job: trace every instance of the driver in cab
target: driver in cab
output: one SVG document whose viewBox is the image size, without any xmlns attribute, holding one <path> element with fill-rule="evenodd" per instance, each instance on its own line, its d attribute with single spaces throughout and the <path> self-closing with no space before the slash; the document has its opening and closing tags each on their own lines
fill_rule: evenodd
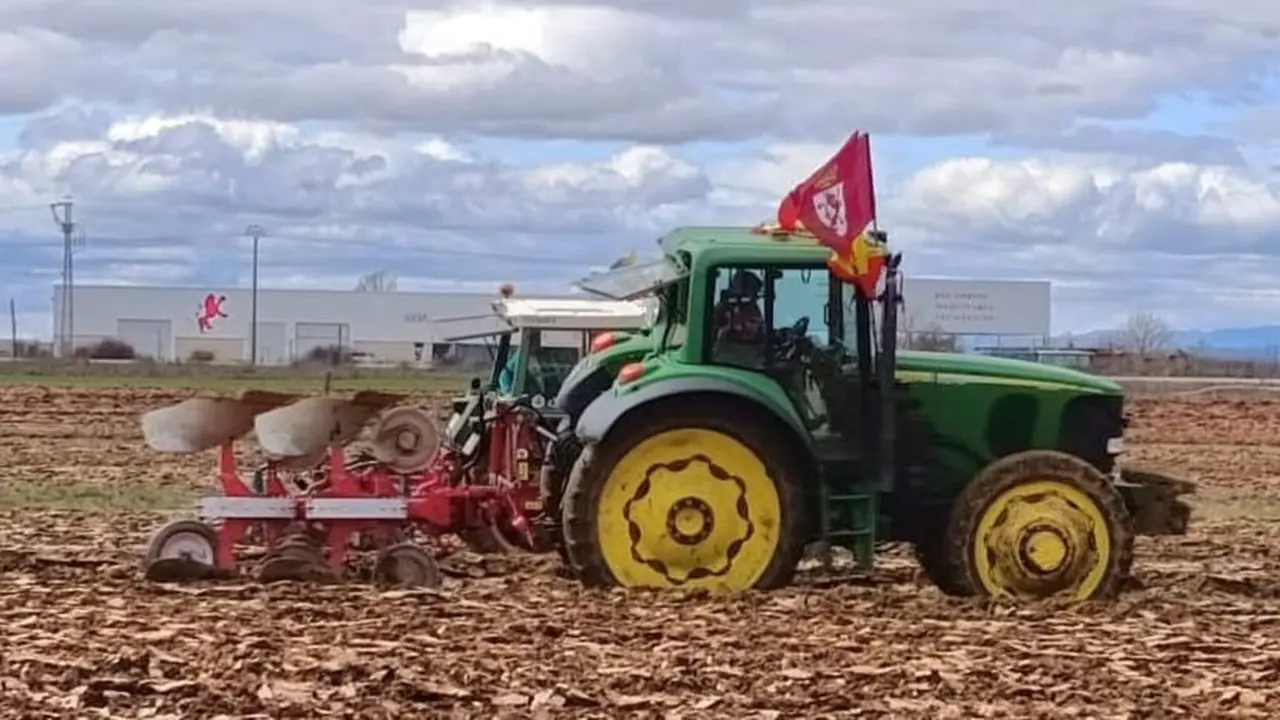
<svg viewBox="0 0 1280 720">
<path fill-rule="evenodd" d="M 714 356 L 719 361 L 737 365 L 762 366 L 764 357 L 766 326 L 764 317 L 759 304 L 763 284 L 759 277 L 750 271 L 739 270 L 734 273 L 714 310 L 715 332 Z"/>
</svg>

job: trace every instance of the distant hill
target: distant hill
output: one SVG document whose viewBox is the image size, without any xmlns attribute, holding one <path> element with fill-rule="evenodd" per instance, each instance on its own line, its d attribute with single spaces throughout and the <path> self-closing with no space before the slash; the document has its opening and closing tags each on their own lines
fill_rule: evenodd
<svg viewBox="0 0 1280 720">
<path fill-rule="evenodd" d="M 1280 325 L 1266 325 L 1254 327 L 1174 331 L 1172 344 L 1175 348 L 1191 351 L 1197 351 L 1207 355 L 1226 358 L 1263 360 L 1280 358 Z M 1051 344 L 1056 347 L 1103 348 L 1122 344 L 1123 332 L 1118 330 L 1101 330 L 1087 333 L 1059 336 L 1051 339 Z"/>
</svg>

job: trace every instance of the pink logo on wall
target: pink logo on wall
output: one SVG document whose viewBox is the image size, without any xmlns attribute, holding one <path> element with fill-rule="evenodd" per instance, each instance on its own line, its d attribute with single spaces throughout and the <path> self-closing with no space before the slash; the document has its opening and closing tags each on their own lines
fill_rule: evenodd
<svg viewBox="0 0 1280 720">
<path fill-rule="evenodd" d="M 201 333 L 207 332 L 213 328 L 214 319 L 229 317 L 222 308 L 227 297 L 208 293 L 196 314 L 197 325 Z"/>
</svg>

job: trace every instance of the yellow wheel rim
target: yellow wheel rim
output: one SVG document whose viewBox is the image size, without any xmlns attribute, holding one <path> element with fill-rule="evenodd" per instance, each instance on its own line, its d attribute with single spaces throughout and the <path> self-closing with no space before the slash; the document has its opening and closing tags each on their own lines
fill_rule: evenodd
<svg viewBox="0 0 1280 720">
<path fill-rule="evenodd" d="M 1041 480 L 1018 485 L 997 496 L 982 513 L 972 546 L 978 578 L 989 595 L 1034 598 L 1063 595 L 1080 600 L 1091 598 L 1105 580 L 1111 560 L 1112 536 L 1102 508 L 1094 499 L 1072 485 L 1057 480 Z"/>
<path fill-rule="evenodd" d="M 644 439 L 619 460 L 605 481 L 597 512 L 597 537 L 605 563 L 619 584 L 629 587 L 680 587 L 730 591 L 750 588 L 760 579 L 777 552 L 781 522 L 780 496 L 761 459 L 746 445 L 723 433 L 698 427 L 665 431 Z"/>
</svg>

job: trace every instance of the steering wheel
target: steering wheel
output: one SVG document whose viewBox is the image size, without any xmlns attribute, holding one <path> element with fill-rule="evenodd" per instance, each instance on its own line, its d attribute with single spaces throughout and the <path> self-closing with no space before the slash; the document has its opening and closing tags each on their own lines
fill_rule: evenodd
<svg viewBox="0 0 1280 720">
<path fill-rule="evenodd" d="M 791 362 L 800 351 L 803 341 L 807 339 L 808 329 L 810 321 L 808 316 L 802 316 L 790 327 L 777 331 L 773 339 L 774 351 L 776 358 L 784 362 Z"/>
</svg>

